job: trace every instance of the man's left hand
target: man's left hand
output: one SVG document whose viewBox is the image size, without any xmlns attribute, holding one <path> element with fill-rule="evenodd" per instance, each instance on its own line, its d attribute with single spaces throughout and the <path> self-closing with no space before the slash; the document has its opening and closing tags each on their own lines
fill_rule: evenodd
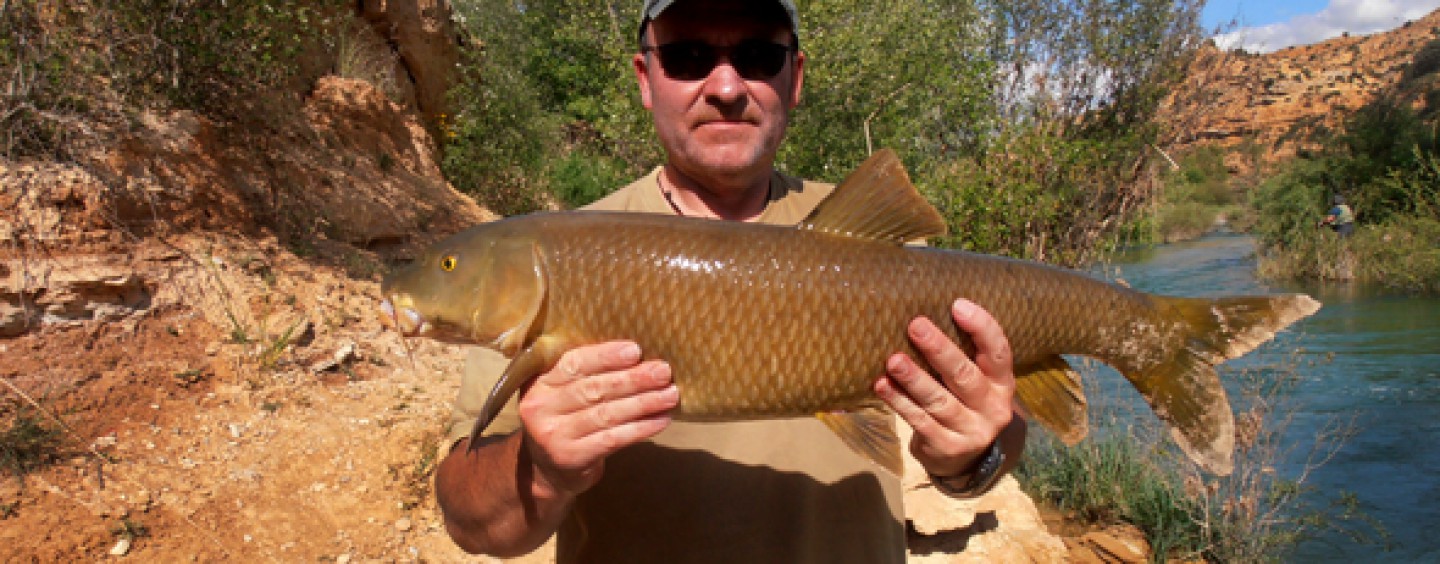
<svg viewBox="0 0 1440 564">
<path fill-rule="evenodd" d="M 1002 329 L 994 318 L 974 303 L 961 299 L 952 304 L 952 316 L 959 329 L 969 335 L 977 350 L 973 360 L 928 318 L 918 317 L 907 328 L 909 339 L 924 357 L 924 361 L 937 372 L 939 380 L 913 359 L 901 352 L 887 359 L 886 372 L 874 385 L 875 392 L 915 430 L 910 447 L 915 458 L 934 476 L 955 476 L 970 470 L 1015 416 L 1012 402 L 1015 388 L 1011 349 Z"/>
</svg>

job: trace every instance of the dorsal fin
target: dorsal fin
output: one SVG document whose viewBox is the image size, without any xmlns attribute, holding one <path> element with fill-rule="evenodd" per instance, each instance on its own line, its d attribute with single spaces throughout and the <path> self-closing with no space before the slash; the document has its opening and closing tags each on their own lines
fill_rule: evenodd
<svg viewBox="0 0 1440 564">
<path fill-rule="evenodd" d="M 841 183 L 799 226 L 803 229 L 811 229 L 844 236 L 888 241 L 900 244 L 946 233 L 946 224 L 939 214 L 914 187 L 895 152 L 888 149 L 882 149 L 864 162 Z"/>
</svg>

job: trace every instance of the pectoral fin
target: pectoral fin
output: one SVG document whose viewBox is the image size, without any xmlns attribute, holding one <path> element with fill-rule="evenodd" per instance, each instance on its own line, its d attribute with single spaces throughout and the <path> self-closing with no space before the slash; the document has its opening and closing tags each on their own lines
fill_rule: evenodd
<svg viewBox="0 0 1440 564">
<path fill-rule="evenodd" d="M 894 428 L 894 416 L 884 407 L 867 407 L 853 412 L 831 412 L 817 413 L 816 417 L 825 424 L 852 450 L 898 476 L 903 473 L 903 460 L 898 437 Z"/>
<path fill-rule="evenodd" d="M 471 435 L 478 438 L 521 387 L 533 378 L 551 369 L 563 353 L 571 347 L 565 339 L 552 335 L 542 335 L 513 359 L 492 389 L 479 415 Z M 473 441 L 469 444 L 473 450 L 480 443 Z"/>
<path fill-rule="evenodd" d="M 1059 355 L 1035 365 L 1017 371 L 1015 394 L 1029 416 L 1049 429 L 1067 445 L 1073 445 L 1085 437 L 1088 431 L 1087 418 L 1087 405 L 1079 374 Z"/>
</svg>

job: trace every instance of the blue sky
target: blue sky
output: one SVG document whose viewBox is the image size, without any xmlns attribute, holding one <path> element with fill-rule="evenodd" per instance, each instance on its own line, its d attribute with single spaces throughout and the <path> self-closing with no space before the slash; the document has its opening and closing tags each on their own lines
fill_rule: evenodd
<svg viewBox="0 0 1440 564">
<path fill-rule="evenodd" d="M 1418 19 L 1440 7 L 1440 0 L 1210 0 L 1205 8 L 1203 20 L 1207 27 L 1227 26 L 1233 19 L 1236 25 L 1231 32 L 1217 36 L 1217 43 L 1226 48 L 1239 46 L 1255 52 L 1268 52 L 1294 45 L 1314 43 L 1338 36 L 1345 31 L 1355 35 L 1363 35 L 1395 28 L 1407 21 Z"/>
</svg>

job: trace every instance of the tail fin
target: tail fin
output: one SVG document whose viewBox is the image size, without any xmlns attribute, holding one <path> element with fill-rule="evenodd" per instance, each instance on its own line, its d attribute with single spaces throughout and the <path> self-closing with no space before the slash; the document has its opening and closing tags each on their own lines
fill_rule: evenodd
<svg viewBox="0 0 1440 564">
<path fill-rule="evenodd" d="M 1242 355 L 1271 339 L 1279 330 L 1319 310 L 1320 303 L 1305 295 L 1291 295 L 1235 297 L 1204 299 L 1151 296 L 1163 317 L 1185 327 L 1183 346 L 1169 358 L 1138 372 L 1122 371 L 1146 399 L 1160 418 L 1170 424 L 1172 436 L 1189 458 L 1210 472 L 1227 476 L 1233 469 L 1234 429 L 1232 411 L 1213 365 Z"/>
</svg>

